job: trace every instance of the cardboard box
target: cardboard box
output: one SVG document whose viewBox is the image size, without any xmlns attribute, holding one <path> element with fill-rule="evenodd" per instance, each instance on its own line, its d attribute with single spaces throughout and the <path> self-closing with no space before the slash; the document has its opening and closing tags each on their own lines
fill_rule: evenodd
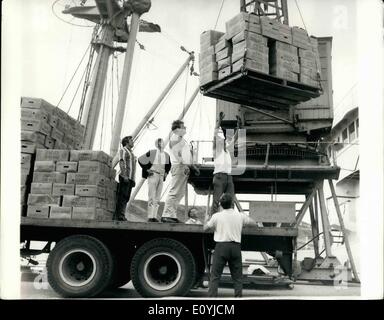
<svg viewBox="0 0 384 320">
<path fill-rule="evenodd" d="M 209 72 L 202 74 L 200 74 L 199 78 L 200 86 L 202 86 L 209 83 L 213 81 L 217 81 L 218 79 L 218 73 L 215 71 L 211 72 Z"/>
<path fill-rule="evenodd" d="M 317 70 L 313 68 L 308 68 L 301 66 L 300 69 L 300 74 L 305 76 L 309 77 L 314 80 L 317 80 Z"/>
<path fill-rule="evenodd" d="M 69 149 L 69 146 L 61 141 L 62 140 L 55 140 L 54 149 L 58 149 L 62 150 Z"/>
<path fill-rule="evenodd" d="M 45 182 L 43 183 L 37 183 L 35 182 L 31 184 L 31 194 L 39 194 L 52 195 L 52 185 L 54 184 Z"/>
<path fill-rule="evenodd" d="M 206 30 L 208 31 L 204 31 L 200 36 L 200 47 L 203 48 L 215 45 L 224 34 L 225 33 L 214 30 Z"/>
<path fill-rule="evenodd" d="M 54 161 L 35 161 L 34 168 L 34 172 L 54 172 L 55 170 L 55 166 L 56 166 Z"/>
<path fill-rule="evenodd" d="M 24 141 L 28 141 L 38 143 L 42 145 L 44 145 L 46 136 L 45 134 L 39 132 L 27 131 L 21 131 L 21 140 Z"/>
<path fill-rule="evenodd" d="M 75 185 L 73 184 L 55 183 L 53 183 L 52 195 L 54 196 L 73 195 L 74 195 L 75 187 Z"/>
<path fill-rule="evenodd" d="M 232 45 L 230 41 L 229 41 L 224 38 L 220 40 L 219 40 L 215 46 L 214 45 L 214 49 L 215 53 L 219 52 L 224 49 L 227 48 L 231 47 L 231 45 Z"/>
<path fill-rule="evenodd" d="M 60 161 L 56 162 L 56 171 L 59 172 L 64 173 L 73 172 L 77 172 L 78 166 L 78 162 L 74 161 Z"/>
<path fill-rule="evenodd" d="M 243 21 L 245 21 L 249 22 L 253 24 L 260 24 L 260 17 L 257 15 L 252 13 L 244 12 L 240 12 L 232 18 L 226 22 L 226 25 L 233 25 Z"/>
<path fill-rule="evenodd" d="M 56 128 L 58 123 L 58 117 L 53 115 L 50 115 L 48 123 L 54 128 Z"/>
<path fill-rule="evenodd" d="M 47 207 L 37 206 L 32 206 L 28 205 L 27 210 L 27 217 L 34 218 L 48 218 L 49 216 L 50 207 L 46 206 Z"/>
<path fill-rule="evenodd" d="M 99 197 L 97 198 L 105 199 L 106 194 L 105 187 L 103 187 L 95 185 L 76 185 L 75 190 L 75 195 L 89 197 Z"/>
<path fill-rule="evenodd" d="M 107 201 L 106 210 L 111 211 L 115 211 L 116 209 L 116 199 L 107 199 Z"/>
<path fill-rule="evenodd" d="M 299 48 L 298 51 L 298 55 L 302 58 L 311 60 L 315 60 L 316 59 L 316 55 L 312 48 L 310 49 L 305 49 Z"/>
<path fill-rule="evenodd" d="M 230 75 L 232 71 L 231 68 L 231 66 L 229 66 L 224 68 L 220 70 L 219 69 L 218 75 L 218 79 L 220 80 Z"/>
<path fill-rule="evenodd" d="M 39 149 L 45 148 L 46 147 L 42 144 L 28 141 L 21 141 L 21 152 L 24 153 L 32 154 L 36 153 L 36 150 Z"/>
<path fill-rule="evenodd" d="M 29 119 L 36 120 L 42 120 L 49 123 L 49 115 L 46 111 L 42 109 L 26 108 L 21 108 L 21 119 L 26 120 L 31 120 Z"/>
<path fill-rule="evenodd" d="M 307 59 L 303 58 L 300 57 L 299 60 L 300 66 L 302 67 L 316 69 L 317 71 L 316 64 L 316 60 Z"/>
<path fill-rule="evenodd" d="M 58 128 L 53 127 L 52 130 L 51 134 L 51 138 L 55 140 L 59 140 L 62 141 L 64 136 L 64 133 L 57 129 Z"/>
<path fill-rule="evenodd" d="M 263 44 L 257 42 L 253 42 L 249 40 L 245 40 L 241 42 L 239 42 L 233 46 L 233 52 L 244 51 L 245 49 L 250 50 L 256 51 L 268 56 L 269 52 L 269 48 Z"/>
<path fill-rule="evenodd" d="M 110 168 L 110 172 L 109 177 L 111 179 L 115 179 L 116 175 L 117 175 L 117 171 L 115 169 L 111 168 Z"/>
<path fill-rule="evenodd" d="M 70 207 L 51 207 L 50 210 L 49 218 L 52 219 L 71 219 L 72 213 L 72 208 Z"/>
<path fill-rule="evenodd" d="M 271 60 L 270 61 L 270 66 L 272 69 L 275 68 L 284 68 L 284 69 L 298 74 L 299 72 L 300 74 L 300 66 L 298 63 L 294 62 L 287 61 L 282 59 L 273 59 Z"/>
<path fill-rule="evenodd" d="M 24 108 L 42 109 L 51 112 L 55 109 L 55 107 L 46 101 L 42 99 L 38 98 L 28 97 L 22 97 L 21 100 L 21 107 Z"/>
<path fill-rule="evenodd" d="M 55 140 L 51 138 L 48 136 L 46 136 L 44 144 L 45 147 L 49 149 L 53 149 L 54 148 Z"/>
<path fill-rule="evenodd" d="M 28 120 L 21 119 L 21 130 L 28 131 L 33 131 L 40 132 L 46 135 L 50 135 L 52 127 L 44 120 L 40 120 L 26 119 Z"/>
<path fill-rule="evenodd" d="M 258 62 L 265 64 L 269 64 L 269 60 L 268 55 L 262 53 L 251 49 L 247 49 L 246 52 L 244 49 L 243 51 L 239 50 L 235 51 L 231 56 L 232 64 L 240 59 L 244 58 L 257 61 Z"/>
<path fill-rule="evenodd" d="M 319 88 L 320 86 L 319 87 L 319 82 L 305 75 L 301 74 L 300 73 L 299 81 L 304 84 L 314 87 Z"/>
<path fill-rule="evenodd" d="M 20 180 L 20 184 L 23 185 L 27 184 L 27 183 L 29 176 L 27 173 L 21 173 L 20 178 L 21 178 Z"/>
<path fill-rule="evenodd" d="M 269 73 L 269 65 L 266 63 L 262 63 L 254 60 L 246 59 L 242 59 L 232 64 L 232 72 L 236 72 L 240 70 L 243 66 L 245 68 L 243 69 L 248 69 L 253 71 L 260 72 L 267 74 Z"/>
<path fill-rule="evenodd" d="M 33 182 L 43 182 L 61 183 L 65 183 L 65 175 L 64 173 L 54 172 L 34 172 L 33 175 Z"/>
<path fill-rule="evenodd" d="M 95 197 L 89 197 L 73 195 L 64 195 L 62 205 L 65 207 L 89 207 L 102 208 L 102 199 Z"/>
<path fill-rule="evenodd" d="M 298 47 L 295 46 L 290 44 L 279 41 L 273 41 L 271 45 L 271 50 L 282 51 L 284 51 L 293 55 L 296 56 L 298 55 Z"/>
<path fill-rule="evenodd" d="M 34 194 L 30 193 L 28 196 L 28 205 L 30 205 L 35 206 L 33 205 L 40 206 L 52 206 L 56 205 L 59 206 L 60 204 L 60 197 L 46 194 Z"/>
<path fill-rule="evenodd" d="M 205 67 L 200 68 L 200 74 L 210 73 L 213 72 L 217 72 L 218 68 L 218 64 L 215 62 L 210 63 L 212 64 L 207 64 L 203 66 Z"/>
<path fill-rule="evenodd" d="M 297 54 L 293 54 L 282 50 L 270 50 L 270 59 L 271 61 L 282 60 L 287 61 L 293 63 L 299 63 L 299 58 Z"/>
<path fill-rule="evenodd" d="M 116 192 L 118 187 L 118 182 L 113 179 L 111 179 L 110 182 L 110 188 Z"/>
<path fill-rule="evenodd" d="M 47 160 L 56 161 L 68 161 L 69 157 L 69 150 L 48 149 L 43 149 L 45 150 L 38 149 L 36 153 L 36 160 L 39 161 L 49 161 Z"/>
<path fill-rule="evenodd" d="M 247 40 L 251 42 L 259 43 L 264 45 L 267 46 L 268 42 L 268 38 L 265 37 L 259 34 L 243 30 L 237 34 L 232 38 L 232 45 L 236 45 L 235 44 L 245 40 Z"/>
<path fill-rule="evenodd" d="M 75 207 L 73 208 L 72 209 L 72 219 L 81 219 L 90 220 L 109 221 L 113 219 L 113 213 L 109 212 L 106 210 L 98 208 L 89 208 L 79 207 Z"/>
<path fill-rule="evenodd" d="M 225 38 L 228 40 L 232 39 L 233 37 L 243 31 L 247 31 L 259 34 L 263 33 L 262 32 L 261 25 L 259 24 L 249 23 L 246 21 L 240 21 L 234 24 L 226 24 L 226 31 Z"/>
<path fill-rule="evenodd" d="M 21 153 L 21 157 L 20 162 L 21 168 L 30 169 L 32 160 L 32 156 L 31 154 Z"/>
<path fill-rule="evenodd" d="M 222 69 L 231 65 L 231 57 L 227 57 L 217 62 L 217 68 L 218 70 Z"/>
<path fill-rule="evenodd" d="M 70 183 L 78 185 L 93 185 L 106 186 L 106 184 L 109 179 L 103 175 L 95 173 L 67 173 L 66 176 L 66 183 Z"/>
<path fill-rule="evenodd" d="M 111 157 L 104 152 L 103 151 L 83 150 L 71 150 L 70 155 L 70 161 L 99 161 L 109 165 L 111 159 Z"/>
<path fill-rule="evenodd" d="M 104 163 L 102 163 L 98 161 L 79 161 L 78 164 L 78 172 L 81 173 L 96 173 L 101 174 L 107 177 L 109 176 L 110 172 L 110 168 Z"/>
<path fill-rule="evenodd" d="M 204 59 L 205 59 L 210 56 L 215 55 L 215 50 L 214 46 L 211 46 L 204 49 L 201 49 L 200 53 L 199 54 L 199 61 L 203 60 Z"/>
<path fill-rule="evenodd" d="M 270 70 L 270 74 L 275 76 L 289 81 L 293 81 L 298 82 L 299 80 L 298 74 L 288 70 L 282 67 L 273 67 L 271 66 Z"/>
<path fill-rule="evenodd" d="M 24 185 L 20 186 L 20 203 L 21 205 L 25 205 L 27 204 L 26 197 L 26 186 L 22 186 Z"/>
<path fill-rule="evenodd" d="M 74 141 L 73 137 L 69 134 L 64 134 L 64 136 L 62 140 L 62 142 L 68 145 L 69 146 L 70 146 L 74 145 Z"/>
<path fill-rule="evenodd" d="M 229 47 L 225 48 L 219 52 L 216 53 L 216 61 L 222 60 L 223 59 L 229 56 L 230 56 L 231 52 L 231 48 L 227 48 Z"/>
</svg>

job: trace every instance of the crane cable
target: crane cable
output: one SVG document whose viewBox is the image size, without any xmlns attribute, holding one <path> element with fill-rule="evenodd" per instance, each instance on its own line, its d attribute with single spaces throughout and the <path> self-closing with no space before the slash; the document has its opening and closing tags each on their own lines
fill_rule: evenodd
<svg viewBox="0 0 384 320">
<path fill-rule="evenodd" d="M 321 92 L 323 92 L 324 91 L 322 86 L 321 79 L 321 74 L 320 72 L 321 66 L 319 66 L 318 62 L 315 56 L 315 61 L 317 72 L 317 80 L 319 84 Z M 311 39 L 308 32 L 303 16 L 297 0 L 295 0 L 295 3 L 301 18 L 305 31 L 306 31 L 309 42 L 311 41 Z M 318 49 L 317 48 L 317 53 L 318 53 Z M 318 55 L 320 54 L 316 54 Z M 312 51 L 313 53 L 313 50 Z"/>
<path fill-rule="evenodd" d="M 56 105 L 56 107 L 58 107 L 62 101 L 74 78 L 82 63 L 89 49 L 90 49 L 91 43 L 90 43 L 87 48 L 81 59 L 72 76 L 59 101 Z"/>
<path fill-rule="evenodd" d="M 219 8 L 219 12 L 216 20 L 215 25 L 213 29 L 214 31 L 216 28 L 218 23 L 223 7 L 225 0 L 222 0 L 220 10 Z"/>
</svg>

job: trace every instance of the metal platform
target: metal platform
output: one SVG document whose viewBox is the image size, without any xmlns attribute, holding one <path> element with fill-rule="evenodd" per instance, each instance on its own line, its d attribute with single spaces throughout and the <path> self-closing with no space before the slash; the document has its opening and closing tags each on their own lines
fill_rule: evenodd
<svg viewBox="0 0 384 320">
<path fill-rule="evenodd" d="M 262 165 L 247 165 L 242 175 L 232 175 L 236 193 L 245 194 L 271 194 L 271 186 L 277 186 L 278 194 L 309 194 L 318 180 L 327 179 L 337 179 L 340 171 L 340 167 L 328 166 L 307 166 L 309 165 L 300 166 L 270 165 L 266 166 Z M 208 190 L 212 183 L 213 171 L 213 164 L 203 164 L 197 166 L 200 170 L 200 175 L 196 176 L 192 174 L 188 182 L 194 187 L 196 193 L 201 194 L 208 194 Z"/>
<path fill-rule="evenodd" d="M 276 109 L 289 108 L 289 106 L 298 104 L 320 96 L 321 92 L 319 88 L 314 87 L 297 82 L 287 80 L 259 72 L 248 70 L 240 70 L 221 80 L 211 82 L 201 87 L 201 93 L 206 96 L 239 104 L 268 109 Z"/>
</svg>

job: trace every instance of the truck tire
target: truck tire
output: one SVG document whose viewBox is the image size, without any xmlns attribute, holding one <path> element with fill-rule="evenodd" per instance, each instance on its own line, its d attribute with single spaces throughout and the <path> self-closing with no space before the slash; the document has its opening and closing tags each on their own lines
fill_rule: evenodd
<svg viewBox="0 0 384 320">
<path fill-rule="evenodd" d="M 56 244 L 56 245 L 49 255 L 47 262 L 47 267 L 48 281 L 50 285 L 56 292 L 65 297 L 92 297 L 101 293 L 107 286 L 111 280 L 113 268 L 113 262 L 111 254 L 107 247 L 100 241 L 95 238 L 85 235 L 76 235 L 65 238 Z"/>
<path fill-rule="evenodd" d="M 142 297 L 148 297 L 183 296 L 187 294 L 195 282 L 196 276 L 196 268 L 193 256 L 189 249 L 181 243 L 171 239 L 163 238 L 159 238 L 150 241 L 141 246 L 134 255 L 131 265 L 131 276 L 133 284 L 135 288 Z"/>
</svg>

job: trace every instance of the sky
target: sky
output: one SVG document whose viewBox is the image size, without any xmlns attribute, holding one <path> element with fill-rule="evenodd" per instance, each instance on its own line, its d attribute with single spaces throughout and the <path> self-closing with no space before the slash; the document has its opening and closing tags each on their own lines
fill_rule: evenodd
<svg viewBox="0 0 384 320">
<path fill-rule="evenodd" d="M 53 0 L 4 0 L 3 5 L 2 24 L 2 105 L 8 110 L 15 110 L 11 123 L 2 123 L 2 137 L 5 133 L 9 136 L 8 147 L 13 151 L 20 149 L 16 138 L 20 132 L 18 110 L 21 96 L 42 98 L 53 104 L 57 104 L 63 93 L 91 40 L 92 28 L 74 26 L 63 22 L 54 15 L 52 9 Z M 146 47 L 145 52 L 136 45 L 122 136 L 131 133 L 146 112 L 154 102 L 187 57 L 186 53 L 179 50 L 181 45 L 191 51 L 199 52 L 199 37 L 202 32 L 214 28 L 217 20 L 216 30 L 225 31 L 225 22 L 239 12 L 239 0 L 225 0 L 220 14 L 221 0 L 153 0 L 151 10 L 142 16 L 142 19 L 159 24 L 163 33 L 138 33 L 138 41 Z M 379 54 L 369 50 L 372 44 L 367 41 L 374 35 L 368 28 L 360 36 L 365 45 L 357 47 L 358 28 L 371 23 L 368 19 L 357 19 L 357 4 L 366 1 L 340 0 L 288 0 L 290 25 L 304 27 L 313 35 L 318 37 L 329 36 L 333 37 L 332 54 L 334 112 L 342 113 L 351 105 L 342 103 L 357 84 L 357 71 L 366 72 L 358 64 L 358 54 Z M 136 148 L 136 153 L 140 154 L 151 148 L 156 137 L 164 137 L 168 134 L 171 122 L 182 110 L 184 104 L 198 84 L 197 77 L 187 77 L 185 72 L 164 103 L 154 122 L 157 127 L 151 127 Z M 199 96 L 195 101 L 185 119 L 188 129 L 190 139 L 211 139 L 215 113 L 215 100 Z M 59 106 L 76 119 L 78 111 L 78 96 L 70 109 L 70 104 L 81 76 L 79 71 Z M 109 151 L 110 127 L 112 110 L 108 108 L 104 113 L 104 126 L 103 139 L 98 138 L 94 148 Z M 365 120 L 367 129 L 380 135 L 379 126 L 370 126 L 378 120 L 374 116 Z M 64 4 L 74 2 L 70 0 L 60 0 L 53 10 L 62 18 L 68 19 L 59 13 Z M 378 156 L 364 160 L 363 154 L 361 165 L 366 161 L 374 161 L 373 169 L 382 158 Z M 18 181 L 9 181 L 8 187 L 12 190 L 18 190 Z M 112 96 L 110 79 L 107 79 L 107 95 Z M 118 65 L 121 71 L 123 64 L 123 56 L 118 56 Z M 367 70 L 371 72 L 375 70 L 375 65 L 370 64 Z M 9 161 L 15 160 L 14 153 L 9 153 Z M 146 189 L 144 188 L 139 198 L 145 198 Z M 116 82 L 113 97 L 117 100 Z M 379 81 L 370 86 L 380 88 Z M 373 16 L 377 13 L 370 10 L 369 15 Z M 367 102 L 367 108 L 376 106 Z M 364 132 L 364 120 L 360 130 Z M 378 188 L 374 191 L 379 193 L 383 189 Z M 74 23 L 85 24 L 74 19 Z M 376 178 L 374 170 L 371 177 Z M 302 18 L 296 4 L 298 3 Z M 79 70 L 85 68 L 83 63 Z M 366 93 L 372 88 L 368 87 Z M 378 152 L 382 149 L 374 149 Z"/>
</svg>

